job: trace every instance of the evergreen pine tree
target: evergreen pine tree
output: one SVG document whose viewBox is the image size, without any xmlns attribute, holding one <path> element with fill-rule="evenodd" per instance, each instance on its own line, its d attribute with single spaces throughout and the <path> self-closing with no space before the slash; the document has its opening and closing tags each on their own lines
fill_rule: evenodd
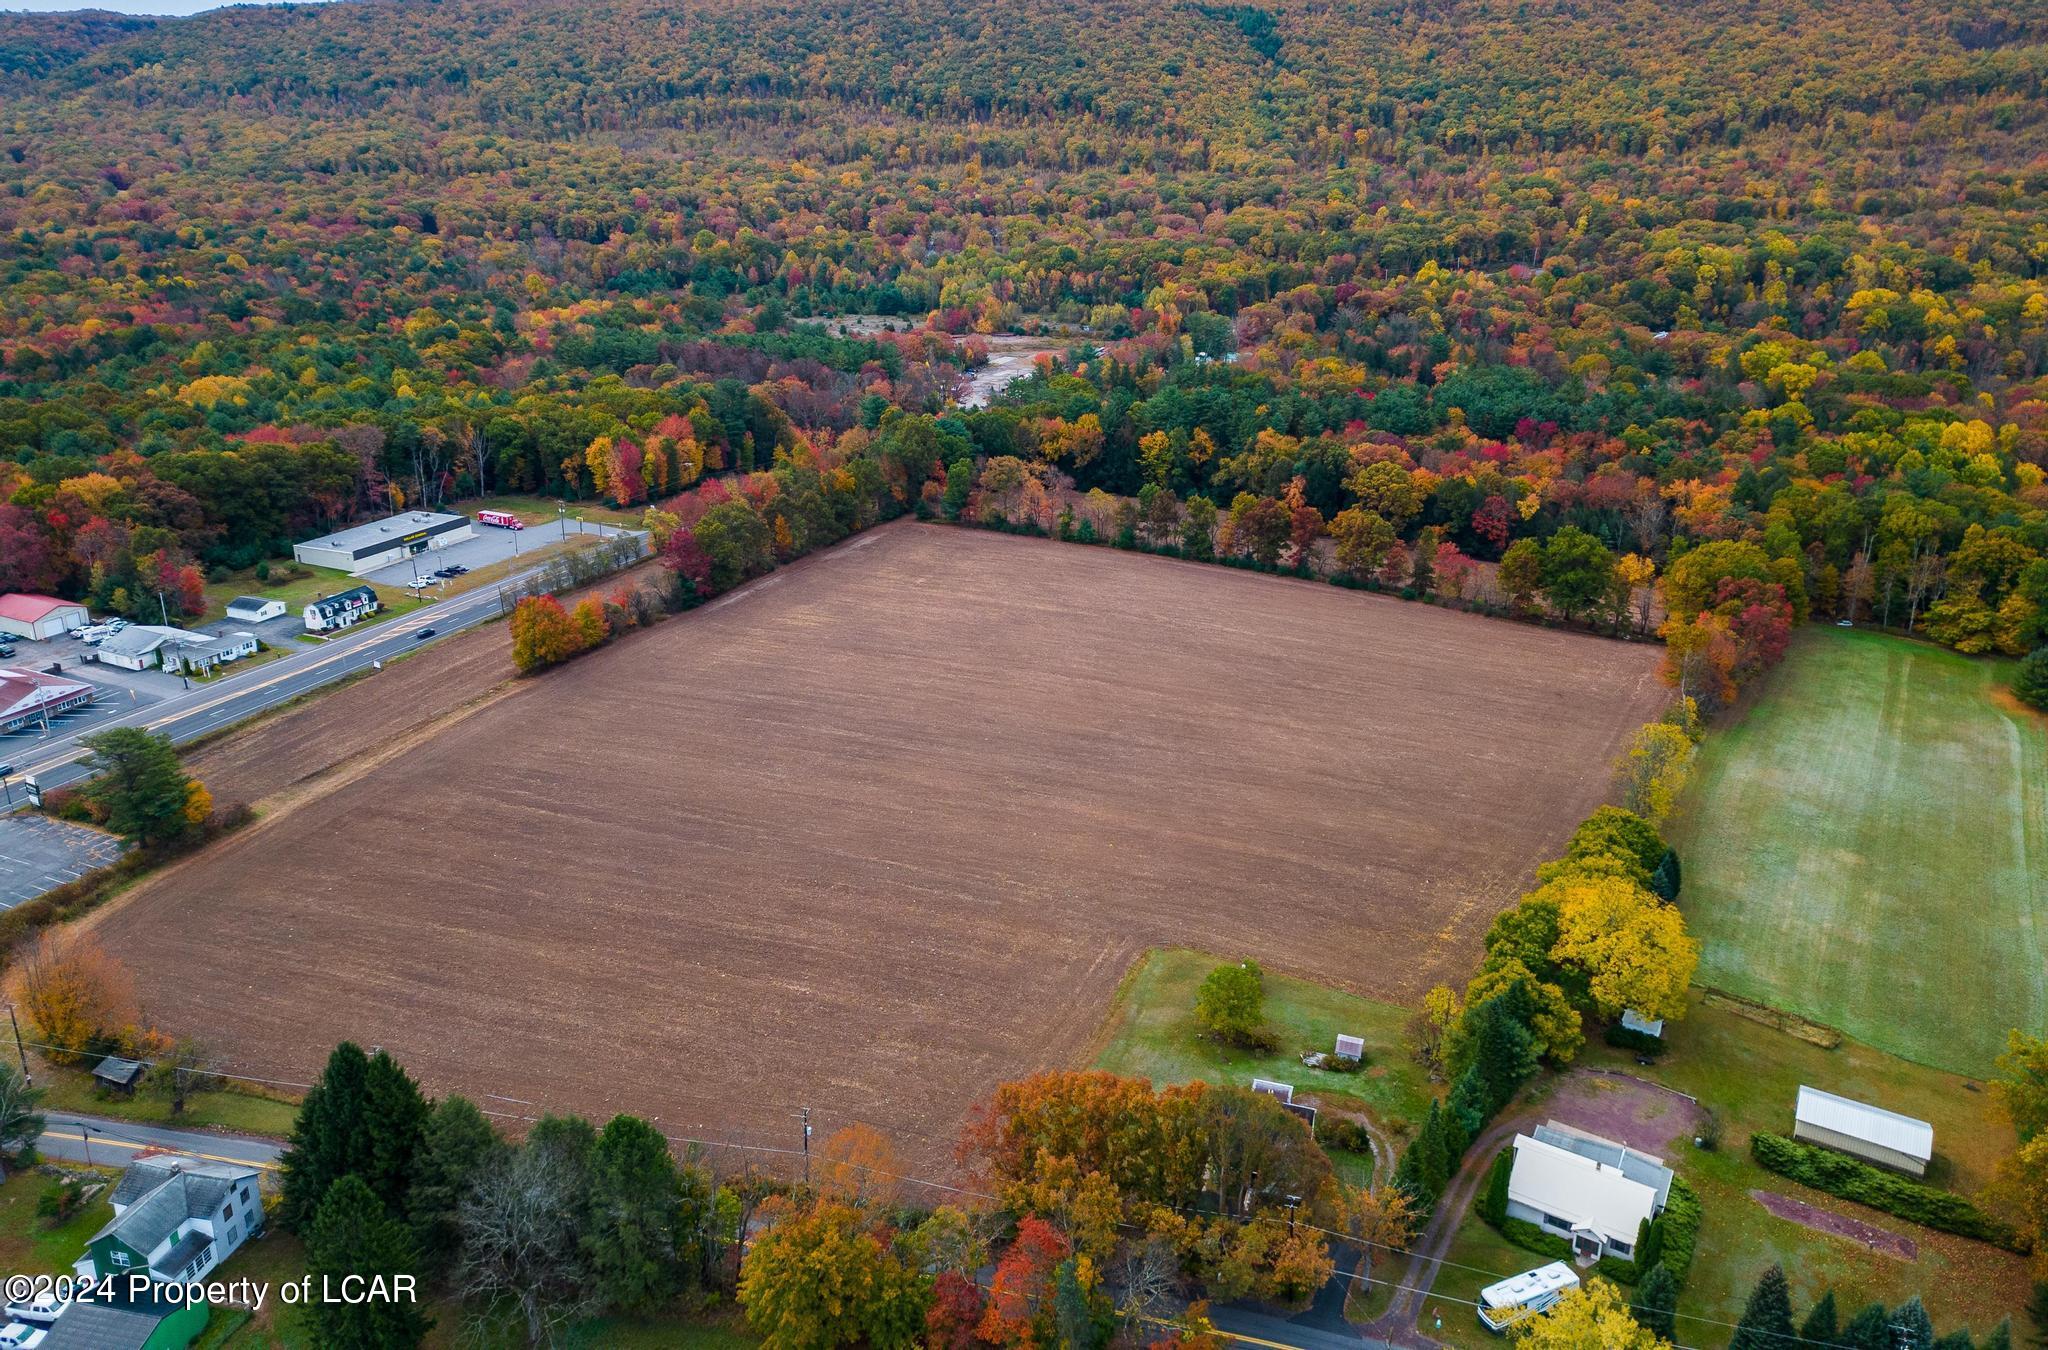
<svg viewBox="0 0 2048 1350">
<path fill-rule="evenodd" d="M 1815 1304 L 1802 1324 L 1799 1335 L 1806 1340 L 1826 1344 L 1834 1341 L 1839 1333 L 1839 1318 L 1836 1299 L 1832 1290 L 1827 1290 Z"/>
<path fill-rule="evenodd" d="M 354 1168 L 394 1215 L 405 1215 L 430 1108 L 416 1084 L 388 1053 L 381 1051 L 367 1065 L 364 1095 L 364 1152 Z"/>
<path fill-rule="evenodd" d="M 458 1214 L 463 1198 L 469 1194 L 479 1173 L 506 1147 L 481 1111 L 464 1097 L 450 1096 L 436 1104 L 428 1121 L 421 1146 L 407 1208 L 423 1270 L 433 1275 L 445 1270 L 457 1255 L 459 1244 Z"/>
<path fill-rule="evenodd" d="M 414 1246 L 405 1227 L 389 1215 L 383 1203 L 360 1177 L 348 1174 L 333 1183 L 306 1231 L 306 1267 L 316 1286 L 339 1292 L 344 1276 L 373 1278 L 416 1274 Z M 419 1344 L 431 1324 L 414 1300 L 373 1296 L 350 1302 L 337 1298 L 314 1298 L 306 1306 L 315 1344 L 326 1350 L 399 1350 Z"/>
<path fill-rule="evenodd" d="M 1781 1266 L 1773 1264 L 1763 1274 L 1753 1289 L 1744 1313 L 1730 1342 L 1730 1350 L 1789 1350 L 1796 1344 L 1786 1279 Z"/>
<path fill-rule="evenodd" d="M 1931 1350 L 1935 1342 L 1934 1330 L 1929 1316 L 1919 1296 L 1915 1295 L 1893 1312 L 1891 1320 L 1897 1339 L 1897 1350 Z"/>
<path fill-rule="evenodd" d="M 1967 1329 L 1955 1331 L 1934 1341 L 1934 1350 L 1975 1350 L 1975 1343 Z"/>
<path fill-rule="evenodd" d="M 1650 1268 L 1660 1263 L 1664 1244 L 1665 1226 L 1661 1218 L 1645 1219 L 1639 1226 L 1638 1240 L 1635 1248 L 1634 1259 L 1639 1272 L 1647 1273 Z"/>
<path fill-rule="evenodd" d="M 1445 1155 L 1444 1122 L 1440 1104 L 1433 1101 L 1417 1140 L 1419 1174 L 1429 1196 L 1433 1199 L 1441 1194 L 1448 1178 L 1448 1162 Z"/>
<path fill-rule="evenodd" d="M 1488 1118 L 1499 1111 L 1536 1069 L 1537 1061 L 1534 1038 L 1528 1026 L 1529 995 L 1519 983 L 1512 988 L 1485 1001 L 1475 1010 L 1469 1010 L 1472 1069 L 1477 1071 L 1484 1086 Z"/>
<path fill-rule="evenodd" d="M 2032 1339 L 2035 1345 L 2048 1347 L 2048 1282 L 2038 1282 L 2033 1285 L 2026 1311 L 2034 1329 Z"/>
<path fill-rule="evenodd" d="M 1451 1112 L 1466 1136 L 1468 1142 L 1475 1137 L 1488 1119 L 1486 1085 L 1474 1066 L 1458 1076 L 1448 1099 Z"/>
<path fill-rule="evenodd" d="M 279 1218 L 288 1230 L 304 1232 L 333 1183 L 353 1169 L 361 1153 L 368 1058 L 359 1046 L 345 1041 L 334 1049 L 318 1083 L 307 1093 L 296 1119 L 288 1150 L 281 1159 L 282 1193 Z"/>
<path fill-rule="evenodd" d="M 684 1239 L 683 1184 L 666 1139 L 646 1121 L 620 1114 L 598 1135 L 591 1156 L 591 1223 L 583 1238 L 593 1275 L 606 1305 L 632 1311 L 645 1311 L 663 1303 L 680 1290 L 683 1274 L 680 1253 Z"/>
<path fill-rule="evenodd" d="M 1636 1287 L 1631 1312 L 1637 1322 L 1658 1337 L 1668 1340 L 1675 1336 L 1675 1307 L 1679 1291 L 1676 1279 L 1668 1267 L 1661 1264 L 1651 1265 Z"/>
<path fill-rule="evenodd" d="M 2001 1321 L 1979 1346 L 1977 1350 L 2012 1350 L 2013 1344 L 2010 1319 Z"/>
<path fill-rule="evenodd" d="M 1848 1350 L 1893 1350 L 1894 1340 L 1886 1308 L 1881 1304 L 1871 1304 L 1849 1321 L 1838 1338 L 1838 1343 Z"/>
</svg>

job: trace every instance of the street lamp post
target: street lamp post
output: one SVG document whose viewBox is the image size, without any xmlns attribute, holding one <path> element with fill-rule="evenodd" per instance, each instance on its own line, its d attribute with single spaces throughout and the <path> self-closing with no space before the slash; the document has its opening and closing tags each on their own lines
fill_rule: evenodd
<svg viewBox="0 0 2048 1350">
<path fill-rule="evenodd" d="M 566 539 L 566 530 L 567 508 L 566 501 L 558 500 L 557 506 L 558 512 L 558 522 L 561 528 L 561 538 Z"/>
</svg>

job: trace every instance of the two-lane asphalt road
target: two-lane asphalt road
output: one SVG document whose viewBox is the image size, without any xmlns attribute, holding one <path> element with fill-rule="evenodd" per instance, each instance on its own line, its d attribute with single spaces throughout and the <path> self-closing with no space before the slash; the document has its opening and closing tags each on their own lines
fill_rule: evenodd
<svg viewBox="0 0 2048 1350">
<path fill-rule="evenodd" d="M 59 730 L 43 740 L 17 736 L 0 741 L 0 760 L 13 760 L 16 779 L 32 776 L 44 790 L 84 778 L 87 752 L 78 742 L 79 737 L 117 726 L 137 726 L 169 734 L 175 743 L 185 743 L 436 640 L 495 618 L 500 613 L 499 591 L 532 574 L 525 574 L 360 628 L 345 630 L 315 649 L 297 653 L 216 686 L 196 687 L 68 735 Z M 422 640 L 413 635 L 426 626 L 434 630 L 434 638 Z"/>
<path fill-rule="evenodd" d="M 259 1137 L 180 1130 L 103 1117 L 49 1112 L 37 1148 L 44 1157 L 120 1167 L 142 1152 L 169 1152 L 206 1160 L 243 1163 L 269 1171 L 277 1170 L 285 1146 L 281 1142 Z"/>
</svg>

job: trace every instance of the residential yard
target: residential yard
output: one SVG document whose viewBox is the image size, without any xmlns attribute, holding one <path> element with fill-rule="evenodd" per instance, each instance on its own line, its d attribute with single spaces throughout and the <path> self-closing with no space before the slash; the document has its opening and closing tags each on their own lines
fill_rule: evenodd
<svg viewBox="0 0 2048 1350">
<path fill-rule="evenodd" d="M 224 619 L 226 605 L 238 596 L 247 595 L 284 602 L 290 614 L 296 614 L 309 602 L 364 583 L 339 569 L 312 567 L 287 561 L 272 561 L 268 564 L 271 576 L 268 580 L 258 579 L 253 568 L 233 572 L 225 582 L 209 582 L 205 588 L 206 610 L 194 623 Z M 373 585 L 387 611 L 407 597 L 403 589 Z"/>
<path fill-rule="evenodd" d="M 0 1274 L 69 1274 L 72 1263 L 84 1250 L 87 1240 L 113 1217 L 106 1188 L 69 1219 L 53 1227 L 35 1213 L 39 1197 L 54 1183 L 54 1179 L 29 1170 L 11 1174 L 0 1186 Z M 98 1168 L 110 1183 L 118 1176 L 115 1171 Z M 86 1171 L 75 1166 L 67 1170 Z"/>
<path fill-rule="evenodd" d="M 1685 863 L 1682 908 L 1704 947 L 1698 981 L 1802 1014 L 1913 1060 L 1967 1073 L 1988 1074 L 2010 1028 L 2048 1026 L 2048 722 L 2011 701 L 2002 688 L 2010 663 L 1979 660 L 1878 633 L 1819 628 L 1803 631 L 1742 721 L 1706 739 L 1692 788 L 1668 833 Z"/>
<path fill-rule="evenodd" d="M 220 1130 L 282 1138 L 289 1135 L 297 1108 L 295 1101 L 250 1090 L 220 1090 L 189 1094 L 183 1115 L 172 1116 L 169 1099 L 143 1089 L 130 1098 L 100 1090 L 84 1068 L 51 1065 L 37 1057 L 35 1071 L 37 1087 L 45 1090 L 40 1109 L 46 1112 L 72 1112 L 181 1128 Z"/>
<path fill-rule="evenodd" d="M 1132 966 L 1116 993 L 1093 1055 L 1093 1067 L 1166 1084 L 1196 1081 L 1248 1086 L 1254 1076 L 1295 1085 L 1297 1097 L 1330 1112 L 1367 1115 L 1396 1146 L 1425 1116 L 1432 1096 L 1426 1077 L 1408 1054 L 1401 1041 L 1408 1010 L 1273 973 L 1264 974 L 1266 1020 L 1279 1042 L 1274 1052 L 1261 1053 L 1228 1046 L 1200 1034 L 1192 1010 L 1202 978 L 1228 958 L 1178 947 L 1145 952 Z M 1298 1057 L 1305 1049 L 1331 1050 L 1338 1033 L 1358 1035 L 1366 1041 L 1367 1067 L 1358 1073 L 1336 1073 L 1304 1066 Z M 1368 1165 L 1361 1176 L 1357 1156 L 1332 1152 L 1341 1172 L 1358 1185 L 1371 1179 Z"/>
<path fill-rule="evenodd" d="M 1850 1039 L 1831 1051 L 1696 999 L 1690 1017 L 1667 1028 L 1671 1049 L 1659 1064 L 1644 1068 L 1627 1053 L 1595 1043 L 1581 1057 L 1587 1067 L 1614 1069 L 1694 1095 L 1719 1118 L 1719 1147 L 1707 1152 L 1680 1140 L 1666 1149 L 1664 1158 L 1698 1191 L 1704 1212 L 1694 1267 L 1680 1303 L 1680 1313 L 1728 1322 L 1736 1320 L 1757 1277 L 1773 1262 L 1784 1265 L 1799 1314 L 1825 1289 L 1833 1288 L 1846 1315 L 1872 1300 L 1893 1305 L 1919 1293 L 1942 1334 L 1965 1325 L 1981 1337 L 2005 1316 L 2018 1317 L 2028 1292 L 2024 1259 L 1983 1244 L 1944 1235 L 1797 1185 L 1757 1166 L 1749 1156 L 1748 1139 L 1757 1129 L 1790 1134 L 1795 1090 L 1803 1083 L 1857 1097 L 1932 1122 L 1936 1136 L 1935 1181 L 1973 1196 L 1988 1182 L 2011 1132 L 1985 1115 L 1989 1097 L 1958 1076 L 1917 1065 Z M 1917 1255 L 1910 1261 L 1771 1215 L 1750 1195 L 1754 1189 L 1782 1194 L 1910 1240 Z M 1505 1276 L 1543 1263 L 1543 1258 L 1510 1245 L 1475 1215 L 1467 1215 L 1449 1259 Z M 1432 1290 L 1446 1298 L 1472 1298 L 1490 1280 L 1478 1272 L 1446 1268 Z M 1694 1346 L 1725 1346 L 1730 1328 L 1700 1321 L 1680 1321 L 1681 1341 Z M 1445 1339 L 1474 1347 L 1490 1342 L 1467 1308 L 1444 1320 L 1470 1332 Z M 1530 1111 L 1539 1120 L 1549 1113 L 1540 1098 Z"/>
</svg>

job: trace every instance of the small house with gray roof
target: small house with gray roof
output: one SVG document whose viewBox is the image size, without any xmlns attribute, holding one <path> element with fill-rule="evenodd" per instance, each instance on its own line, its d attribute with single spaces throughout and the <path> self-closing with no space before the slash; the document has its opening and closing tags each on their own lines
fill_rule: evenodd
<svg viewBox="0 0 2048 1350">
<path fill-rule="evenodd" d="M 171 1155 L 138 1158 L 126 1171 L 110 1198 L 116 1216 L 90 1240 L 75 1267 L 80 1275 L 94 1279 L 144 1270 L 156 1281 L 179 1282 L 202 1279 L 263 1226 L 259 1171 L 252 1166 Z"/>
</svg>

